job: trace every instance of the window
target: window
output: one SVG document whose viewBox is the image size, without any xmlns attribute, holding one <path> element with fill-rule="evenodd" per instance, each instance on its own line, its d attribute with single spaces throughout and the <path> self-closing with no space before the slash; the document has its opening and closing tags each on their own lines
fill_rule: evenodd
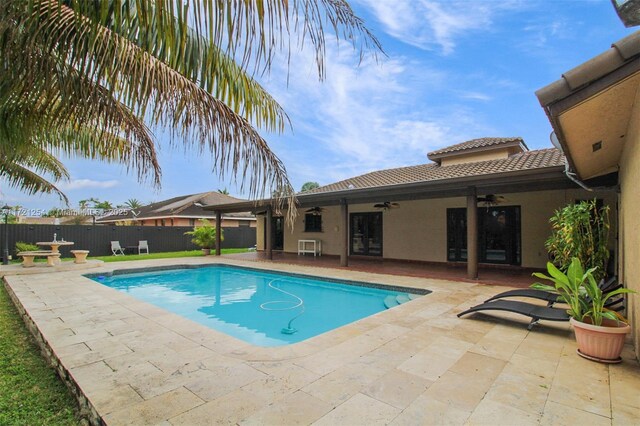
<svg viewBox="0 0 640 426">
<path fill-rule="evenodd" d="M 249 221 L 245 221 L 241 220 L 239 221 L 238 222 L 238 227 L 250 227 L 251 223 Z"/>
<path fill-rule="evenodd" d="M 317 214 L 305 214 L 305 232 L 322 232 L 322 216 Z"/>
</svg>

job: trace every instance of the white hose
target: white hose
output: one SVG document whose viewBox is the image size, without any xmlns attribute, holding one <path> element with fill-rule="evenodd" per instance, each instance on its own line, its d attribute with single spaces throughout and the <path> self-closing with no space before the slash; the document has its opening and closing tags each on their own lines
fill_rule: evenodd
<svg viewBox="0 0 640 426">
<path fill-rule="evenodd" d="M 274 286 L 273 283 L 280 279 L 275 279 L 269 282 L 268 286 L 275 290 L 293 297 L 299 301 L 297 303 L 293 301 L 287 300 L 278 300 L 265 302 L 260 305 L 261 309 L 269 311 L 281 311 L 294 309 L 304 304 L 304 302 L 301 298 L 294 294 L 288 292 L 279 288 Z M 270 308 L 266 306 L 273 304 L 278 304 L 278 303 L 282 304 L 283 303 L 295 303 L 295 305 L 289 307 L 281 308 Z"/>
<path fill-rule="evenodd" d="M 273 283 L 280 279 L 274 279 L 268 283 L 268 286 L 273 289 L 290 296 L 298 300 L 298 302 L 287 300 L 278 300 L 265 302 L 260 305 L 260 308 L 267 311 L 280 311 L 291 310 L 296 308 L 302 306 L 302 310 L 289 321 L 287 327 L 283 328 L 281 332 L 284 334 L 292 334 L 298 331 L 291 327 L 292 322 L 303 314 L 305 310 L 304 306 L 304 302 L 301 298 L 296 295 L 286 291 L 274 286 Z M 274 304 L 294 303 L 294 305 L 282 308 L 272 308 L 267 306 Z"/>
</svg>

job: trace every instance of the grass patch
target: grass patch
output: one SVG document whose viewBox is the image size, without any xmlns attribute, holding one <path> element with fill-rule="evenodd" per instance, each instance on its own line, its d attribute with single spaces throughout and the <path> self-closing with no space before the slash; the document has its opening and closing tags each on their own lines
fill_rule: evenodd
<svg viewBox="0 0 640 426">
<path fill-rule="evenodd" d="M 130 261 L 137 260 L 162 259 L 171 258 L 196 257 L 202 257 L 203 255 L 202 250 L 193 250 L 189 251 L 169 252 L 144 254 L 129 254 L 122 256 L 115 256 L 111 255 L 107 256 L 102 256 L 90 257 L 90 259 L 94 259 L 101 260 L 105 262 Z M 222 249 L 221 254 L 243 253 L 250 251 L 246 248 L 240 248 L 236 249 Z"/>
<path fill-rule="evenodd" d="M 77 402 L 64 384 L 43 358 L 8 295 L 4 285 L 0 286 L 0 425 L 77 425 L 79 422 Z"/>
</svg>

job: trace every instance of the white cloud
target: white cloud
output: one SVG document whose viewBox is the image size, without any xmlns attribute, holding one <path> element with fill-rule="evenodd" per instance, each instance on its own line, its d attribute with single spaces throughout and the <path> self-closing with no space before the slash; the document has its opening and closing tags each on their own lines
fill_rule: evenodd
<svg viewBox="0 0 640 426">
<path fill-rule="evenodd" d="M 459 98 L 481 101 L 489 101 L 493 99 L 492 97 L 486 94 L 478 92 L 470 91 L 463 91 L 458 93 Z"/>
<path fill-rule="evenodd" d="M 111 188 L 117 186 L 119 182 L 116 180 L 112 180 L 100 181 L 88 179 L 72 179 L 69 181 L 60 183 L 58 186 L 60 189 L 65 191 L 70 190 L 75 190 L 97 188 L 103 189 L 106 188 Z"/>
<path fill-rule="evenodd" d="M 438 48 L 445 55 L 451 54 L 456 46 L 456 40 L 475 32 L 484 31 L 491 31 L 493 22 L 496 17 L 500 12 L 511 9 L 521 3 L 516 1 L 447 1 L 425 0 L 398 0 L 392 1 L 370 0 L 357 0 L 362 4 L 369 8 L 381 23 L 388 34 L 406 43 L 425 50 L 434 50 Z"/>
<path fill-rule="evenodd" d="M 474 113 L 456 104 L 448 104 L 452 92 L 449 88 L 451 75 L 431 68 L 423 64 L 410 63 L 404 57 L 386 58 L 379 64 L 369 60 L 358 67 L 356 54 L 350 50 L 333 51 L 327 51 L 327 79 L 320 84 L 312 69 L 298 64 L 307 64 L 313 60 L 309 53 L 303 52 L 292 57 L 288 87 L 282 75 L 287 72 L 273 69 L 272 78 L 284 80 L 266 82 L 266 87 L 282 104 L 293 120 L 294 134 L 285 136 L 286 146 L 281 146 L 279 141 L 272 144 L 285 163 L 294 180 L 317 180 L 324 184 L 376 170 L 425 163 L 427 152 L 480 135 L 485 136 L 487 129 L 481 125 Z"/>
</svg>

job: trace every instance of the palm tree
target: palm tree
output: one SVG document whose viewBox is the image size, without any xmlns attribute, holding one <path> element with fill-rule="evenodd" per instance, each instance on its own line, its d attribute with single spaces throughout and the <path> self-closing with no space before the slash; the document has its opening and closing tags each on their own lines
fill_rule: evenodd
<svg viewBox="0 0 640 426">
<path fill-rule="evenodd" d="M 83 210 L 89 208 L 89 204 L 94 205 L 94 207 L 96 203 L 99 203 L 99 200 L 96 198 L 92 197 L 92 198 L 81 200 L 79 202 L 79 208 Z"/>
<path fill-rule="evenodd" d="M 124 204 L 124 206 L 130 209 L 137 209 L 143 206 L 141 202 L 138 200 L 134 198 L 135 199 L 128 199 Z"/>
<path fill-rule="evenodd" d="M 227 170 L 241 177 L 241 189 L 248 189 L 250 196 L 261 196 L 270 187 L 282 193 L 293 194 L 284 166 L 271 150 L 256 129 L 283 132 L 290 121 L 280 105 L 250 76 L 268 71 L 277 52 L 289 53 L 292 46 L 310 42 L 314 48 L 319 77 L 324 78 L 325 25 L 340 39 L 348 40 L 361 52 L 379 49 L 379 44 L 344 0 L 277 0 L 250 2 L 242 0 L 185 2 L 181 0 L 3 0 L 0 4 L 0 124 L 0 157 L 12 159 L 13 152 L 32 145 L 39 159 L 52 152 L 118 162 L 135 171 L 141 181 L 150 179 L 159 187 L 161 171 L 156 155 L 156 143 L 152 130 L 169 127 L 172 144 L 183 143 L 203 151 L 210 150 L 220 177 Z M 32 192 L 57 190 L 52 184 L 45 185 L 42 178 L 16 174 L 6 162 L 0 162 L 0 175 L 8 176 L 13 184 Z M 55 170 L 45 169 L 57 178 L 69 175 L 59 162 Z M 291 42 L 292 33 L 298 34 L 299 43 Z"/>
<path fill-rule="evenodd" d="M 225 195 L 229 195 L 229 190 L 228 192 L 227 188 L 223 188 L 225 189 L 218 189 L 217 192 Z"/>
</svg>

